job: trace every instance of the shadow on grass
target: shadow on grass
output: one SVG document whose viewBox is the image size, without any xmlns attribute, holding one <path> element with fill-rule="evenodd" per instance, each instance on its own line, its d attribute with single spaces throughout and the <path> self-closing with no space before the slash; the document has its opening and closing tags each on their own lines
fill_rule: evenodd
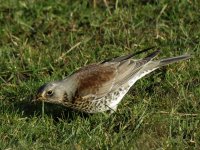
<svg viewBox="0 0 200 150">
<path fill-rule="evenodd" d="M 67 108 L 63 106 L 56 105 L 54 104 L 44 103 L 44 112 L 42 109 L 42 103 L 40 102 L 35 103 L 31 102 L 27 102 L 23 101 L 24 102 L 19 102 L 14 104 L 14 109 L 17 109 L 14 111 L 16 111 L 26 117 L 32 118 L 33 117 L 43 117 L 43 115 L 46 115 L 52 117 L 57 123 L 60 119 L 65 120 L 67 120 L 69 123 L 78 117 L 87 118 L 92 114 L 88 114 L 71 109 Z"/>
</svg>

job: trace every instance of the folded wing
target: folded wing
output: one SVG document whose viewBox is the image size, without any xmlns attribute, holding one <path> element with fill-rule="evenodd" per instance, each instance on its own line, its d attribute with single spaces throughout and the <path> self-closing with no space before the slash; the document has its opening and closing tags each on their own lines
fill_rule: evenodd
<svg viewBox="0 0 200 150">
<path fill-rule="evenodd" d="M 75 97 L 85 97 L 92 96 L 101 97 L 108 93 L 113 91 L 115 90 L 127 82 L 132 78 L 153 58 L 160 52 L 159 51 L 154 52 L 143 59 L 141 60 L 133 60 L 127 57 L 130 57 L 130 55 L 119 57 L 119 59 L 115 58 L 116 61 L 112 60 L 113 61 L 106 62 L 99 64 L 95 64 L 84 67 L 74 73 L 73 76 L 76 76 L 77 81 L 77 85 L 78 85 L 75 93 Z"/>
</svg>

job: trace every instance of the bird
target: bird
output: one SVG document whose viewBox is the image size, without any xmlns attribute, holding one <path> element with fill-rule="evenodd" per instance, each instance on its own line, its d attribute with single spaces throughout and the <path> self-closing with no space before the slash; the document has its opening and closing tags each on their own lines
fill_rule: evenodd
<svg viewBox="0 0 200 150">
<path fill-rule="evenodd" d="M 158 49 L 149 54 L 145 57 L 140 59 L 134 59 L 133 56 L 148 51 L 153 48 L 148 48 L 136 53 L 118 57 L 109 60 L 109 59 L 101 62 L 87 65 L 79 69 L 70 75 L 60 80 L 50 82 L 43 85 L 39 88 L 37 92 L 35 101 L 41 101 L 56 104 L 62 105 L 68 108 L 72 108 L 72 109 L 87 113 L 97 113 L 109 111 L 112 113 L 117 111 L 118 105 L 129 90 L 135 83 L 136 81 L 155 70 L 163 66 L 183 60 L 188 60 L 191 56 L 188 54 L 186 54 L 174 57 L 157 60 L 153 60 L 161 51 Z"/>
</svg>

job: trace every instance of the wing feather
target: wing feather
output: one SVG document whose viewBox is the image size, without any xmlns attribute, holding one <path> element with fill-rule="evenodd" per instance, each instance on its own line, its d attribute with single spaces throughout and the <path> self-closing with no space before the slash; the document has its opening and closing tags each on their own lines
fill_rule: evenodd
<svg viewBox="0 0 200 150">
<path fill-rule="evenodd" d="M 89 65 L 80 69 L 73 74 L 77 80 L 77 86 L 75 94 L 75 97 L 83 97 L 92 96 L 101 97 L 110 92 L 115 90 L 127 82 L 135 76 L 139 71 L 143 69 L 145 65 L 149 63 L 159 52 L 160 51 L 156 51 L 154 52 L 143 59 L 139 60 L 126 59 L 119 62 L 117 61 L 121 59 L 117 59 L 116 58 L 117 62 L 105 62 L 105 63 Z"/>
</svg>

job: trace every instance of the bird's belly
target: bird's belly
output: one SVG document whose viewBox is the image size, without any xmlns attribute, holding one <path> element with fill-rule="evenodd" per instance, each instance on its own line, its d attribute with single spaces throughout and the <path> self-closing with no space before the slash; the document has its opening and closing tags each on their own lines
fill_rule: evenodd
<svg viewBox="0 0 200 150">
<path fill-rule="evenodd" d="M 108 93 L 108 94 L 103 97 L 95 99 L 92 104 L 94 106 L 90 107 L 94 109 L 90 109 L 91 111 L 91 113 L 96 112 L 101 112 L 109 110 L 111 110 L 115 109 L 124 96 L 128 91 L 130 87 L 120 87 L 120 88 L 116 90 L 113 92 Z"/>
<path fill-rule="evenodd" d="M 128 91 L 129 89 L 129 87 L 125 88 L 120 88 L 111 94 L 111 99 L 108 103 L 107 105 L 111 108 L 115 108 L 119 103 Z"/>
</svg>

